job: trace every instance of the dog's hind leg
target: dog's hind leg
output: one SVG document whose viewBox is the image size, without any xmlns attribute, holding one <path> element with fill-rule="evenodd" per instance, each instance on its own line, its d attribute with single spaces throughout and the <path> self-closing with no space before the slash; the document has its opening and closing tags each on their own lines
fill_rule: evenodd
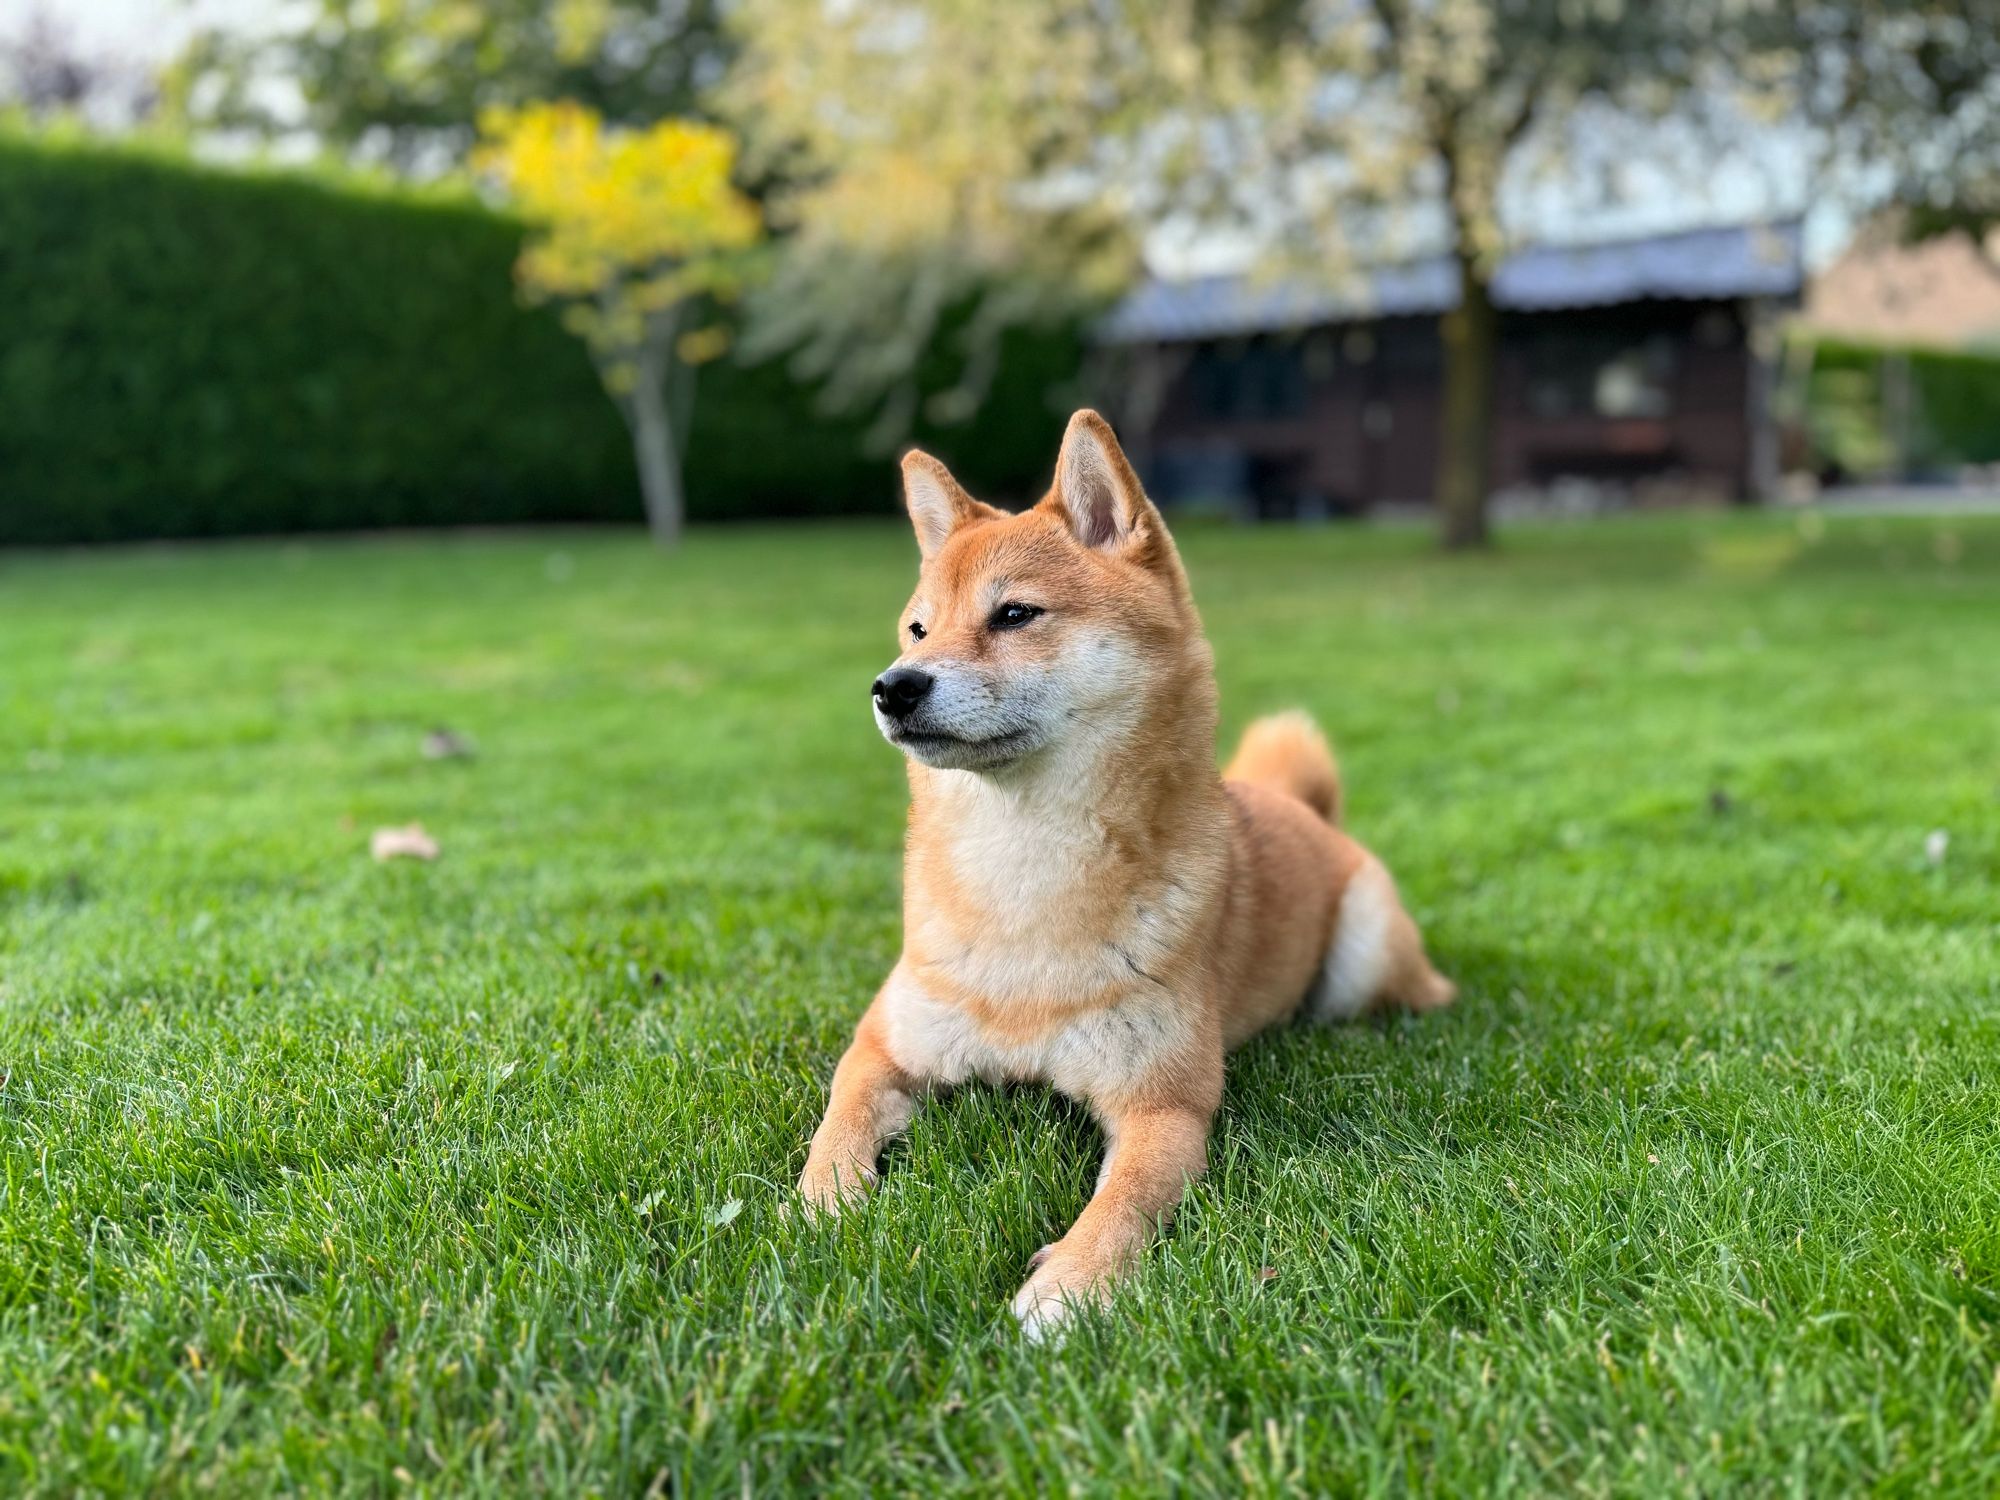
<svg viewBox="0 0 2000 1500">
<path fill-rule="evenodd" d="M 1333 935 L 1310 1003 L 1312 1018 L 1329 1023 L 1346 1020 L 1390 1004 L 1418 1012 L 1443 1008 L 1455 998 L 1455 986 L 1430 965 L 1417 927 L 1405 910 L 1386 867 L 1371 854 L 1366 855 L 1341 892 Z"/>
</svg>

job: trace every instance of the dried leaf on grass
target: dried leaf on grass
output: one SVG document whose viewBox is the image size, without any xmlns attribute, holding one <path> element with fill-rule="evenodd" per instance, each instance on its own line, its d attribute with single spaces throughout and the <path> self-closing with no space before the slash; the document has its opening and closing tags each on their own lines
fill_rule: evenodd
<svg viewBox="0 0 2000 1500">
<path fill-rule="evenodd" d="M 400 827 L 388 827 L 377 829 L 370 838 L 370 853 L 376 861 L 387 861 L 399 858 L 414 858 L 424 860 L 436 860 L 441 850 L 436 840 L 428 834 L 421 823 L 411 823 Z"/>
</svg>

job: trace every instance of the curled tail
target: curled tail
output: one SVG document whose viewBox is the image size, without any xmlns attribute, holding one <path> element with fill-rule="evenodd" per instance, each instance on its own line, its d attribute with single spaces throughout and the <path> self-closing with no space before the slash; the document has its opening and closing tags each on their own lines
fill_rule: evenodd
<svg viewBox="0 0 2000 1500">
<path fill-rule="evenodd" d="M 1342 800 L 1339 773 L 1329 744 L 1309 715 L 1299 709 L 1257 719 L 1247 727 L 1235 753 L 1223 773 L 1225 778 L 1264 786 L 1286 793 L 1306 803 L 1331 823 L 1339 822 Z"/>
</svg>

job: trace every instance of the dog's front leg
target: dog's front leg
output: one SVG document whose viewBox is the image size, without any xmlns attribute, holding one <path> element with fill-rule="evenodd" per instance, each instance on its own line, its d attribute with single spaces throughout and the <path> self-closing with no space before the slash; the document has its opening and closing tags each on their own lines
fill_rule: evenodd
<svg viewBox="0 0 2000 1500">
<path fill-rule="evenodd" d="M 1107 1117 L 1109 1152 L 1095 1195 L 1069 1232 L 1039 1255 L 1035 1269 L 1014 1300 L 1014 1312 L 1031 1338 L 1043 1336 L 1061 1322 L 1076 1305 L 1105 1299 L 1114 1281 L 1134 1266 L 1157 1226 L 1179 1202 L 1188 1183 L 1204 1171 L 1211 1110 L 1182 1107 L 1146 1107 Z"/>
<path fill-rule="evenodd" d="M 882 1038 L 885 1028 L 879 999 L 863 1016 L 853 1040 L 835 1070 L 827 1112 L 813 1138 L 798 1189 L 810 1209 L 830 1215 L 863 1196 L 876 1180 L 876 1163 L 883 1144 L 907 1125 L 915 1109 L 916 1082 L 893 1061 Z"/>
</svg>

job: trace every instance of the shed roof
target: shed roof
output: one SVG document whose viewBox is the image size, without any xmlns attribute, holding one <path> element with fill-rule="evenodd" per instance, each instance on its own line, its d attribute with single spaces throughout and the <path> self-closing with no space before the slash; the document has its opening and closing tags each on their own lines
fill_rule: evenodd
<svg viewBox="0 0 2000 1500">
<path fill-rule="evenodd" d="M 1495 302 L 1505 310 L 1540 310 L 1600 306 L 1651 299 L 1711 299 L 1797 296 L 1803 284 L 1800 225 L 1794 221 L 1714 227 L 1615 242 L 1523 248 L 1503 261 L 1494 279 Z M 1243 275 L 1146 282 L 1126 297 L 1101 323 L 1098 336 L 1108 342 L 1177 341 L 1268 332 L 1376 316 L 1439 314 L 1457 303 L 1456 272 L 1447 255 L 1363 270 L 1342 285 L 1296 281 L 1262 282 Z"/>
</svg>

